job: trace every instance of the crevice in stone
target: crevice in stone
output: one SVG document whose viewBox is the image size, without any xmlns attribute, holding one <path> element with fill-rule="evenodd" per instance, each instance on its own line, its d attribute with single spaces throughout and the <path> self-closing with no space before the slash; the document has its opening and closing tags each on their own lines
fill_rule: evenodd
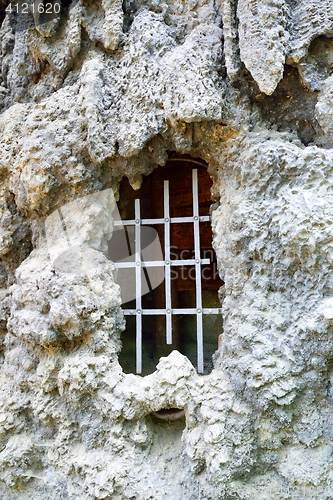
<svg viewBox="0 0 333 500">
<path fill-rule="evenodd" d="M 8 2 L 5 0 L 1 0 L 0 3 L 0 29 L 6 16 L 6 7 L 8 6 Z"/>
<path fill-rule="evenodd" d="M 61 0 L 62 7 L 69 8 L 72 3 L 75 4 L 73 3 L 78 1 L 76 0 Z"/>
<path fill-rule="evenodd" d="M 306 146 L 310 144 L 314 144 L 320 147 L 331 148 L 333 145 L 328 142 L 315 117 L 315 108 L 317 101 L 318 93 L 305 88 L 302 82 L 297 68 L 287 65 L 286 64 L 283 79 L 278 85 L 274 93 L 270 96 L 266 95 L 259 91 L 254 84 L 250 85 L 250 101 L 259 111 L 262 119 L 268 126 L 271 129 L 283 132 L 292 132 L 296 133 L 300 141 Z"/>
<path fill-rule="evenodd" d="M 123 30 L 124 34 L 129 32 L 134 19 L 134 16 L 135 10 L 133 6 L 133 2 L 130 0 L 123 0 L 122 5 L 123 12 L 124 14 L 123 26 Z"/>
<path fill-rule="evenodd" d="M 333 39 L 331 35 L 321 35 L 313 39 L 308 49 L 307 56 L 299 63 L 299 69 L 303 84 L 306 87 L 313 91 L 318 91 L 321 89 L 322 85 L 327 78 L 330 77 L 333 71 Z"/>
</svg>

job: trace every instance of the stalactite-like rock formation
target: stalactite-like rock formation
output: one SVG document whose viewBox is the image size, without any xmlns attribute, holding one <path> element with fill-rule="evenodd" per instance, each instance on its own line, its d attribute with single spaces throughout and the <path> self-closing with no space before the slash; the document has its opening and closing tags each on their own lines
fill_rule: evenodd
<svg viewBox="0 0 333 500">
<path fill-rule="evenodd" d="M 9 4 L 0 2 L 0 183 L 0 497 L 4 500 L 93 500 L 218 499 L 285 499 L 302 497 L 332 499 L 333 446 L 332 427 L 333 228 L 333 96 L 332 92 L 333 20 L 331 2 L 282 0 L 197 0 L 181 1 L 51 0 L 51 15 L 38 11 L 39 2 Z M 145 377 L 124 373 L 119 363 L 124 319 L 114 265 L 105 255 L 113 229 L 112 213 L 123 176 L 138 190 L 143 177 L 166 164 L 171 151 L 205 160 L 212 180 L 212 212 L 213 243 L 224 288 L 220 292 L 223 314 L 223 332 L 210 375 L 198 375 L 189 360 L 177 351 L 160 360 L 154 373 Z M 151 414 L 165 408 L 185 409 L 185 419 L 169 424 L 155 422 Z"/>
</svg>

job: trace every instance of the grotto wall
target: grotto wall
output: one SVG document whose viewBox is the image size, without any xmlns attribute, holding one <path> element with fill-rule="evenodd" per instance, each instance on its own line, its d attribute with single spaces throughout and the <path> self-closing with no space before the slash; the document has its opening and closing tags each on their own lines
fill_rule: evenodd
<svg viewBox="0 0 333 500">
<path fill-rule="evenodd" d="M 317 498 L 328 500 L 333 497 L 332 375 L 333 323 L 333 159 L 332 138 L 333 108 L 333 12 L 329 0 L 197 0 L 182 1 L 54 0 L 61 7 L 59 15 L 44 16 L 19 0 L 14 8 L 1 4 L 0 143 L 0 352 L 0 496 L 3 500 L 188 499 L 264 499 Z M 170 150 L 204 159 L 213 180 L 212 211 L 213 242 L 225 288 L 221 292 L 223 315 L 223 339 L 214 357 L 212 374 L 200 376 L 187 358 L 176 351 L 161 359 L 154 374 L 144 377 L 124 373 L 118 361 L 124 320 L 114 266 L 106 256 L 106 243 L 113 232 L 112 212 L 123 176 L 138 190 L 143 176 L 166 163 Z M 159 428 L 149 414 L 167 406 L 185 409 L 185 424 Z"/>
</svg>

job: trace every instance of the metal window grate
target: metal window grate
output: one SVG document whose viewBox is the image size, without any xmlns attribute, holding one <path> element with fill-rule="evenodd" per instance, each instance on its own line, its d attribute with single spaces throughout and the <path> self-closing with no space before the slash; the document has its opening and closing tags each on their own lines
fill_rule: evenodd
<svg viewBox="0 0 333 500">
<path fill-rule="evenodd" d="M 203 308 L 202 301 L 201 274 L 201 265 L 210 264 L 210 259 L 200 259 L 200 223 L 210 221 L 210 216 L 199 216 L 199 209 L 198 178 L 197 169 L 192 169 L 192 183 L 193 217 L 180 217 L 170 218 L 169 195 L 169 181 L 164 181 L 164 218 L 146 219 L 140 219 L 140 199 L 135 199 L 135 220 L 129 220 L 115 221 L 115 226 L 135 226 L 135 262 L 115 262 L 115 268 L 135 268 L 136 309 L 124 309 L 124 315 L 136 315 L 136 370 L 137 374 L 142 374 L 142 315 L 166 315 L 166 344 L 172 344 L 172 315 L 196 315 L 197 333 L 197 365 L 198 373 L 204 373 L 203 330 L 203 314 L 218 314 L 222 313 L 222 308 Z M 171 266 L 195 266 L 196 294 L 196 308 L 172 308 L 171 287 Z M 148 267 L 163 267 L 165 276 L 165 309 L 142 309 L 142 281 L 141 270 Z M 194 235 L 194 259 L 176 260 L 170 260 L 170 224 L 189 223 L 193 223 Z M 164 261 L 144 261 L 141 257 L 141 225 L 164 224 Z"/>
</svg>

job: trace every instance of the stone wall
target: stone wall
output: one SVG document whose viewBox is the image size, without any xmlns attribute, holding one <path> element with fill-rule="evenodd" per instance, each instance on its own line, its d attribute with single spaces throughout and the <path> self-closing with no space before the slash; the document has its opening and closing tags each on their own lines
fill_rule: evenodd
<svg viewBox="0 0 333 500">
<path fill-rule="evenodd" d="M 315 498 L 330 500 L 333 496 L 332 390 L 333 314 L 333 132 L 333 13 L 330 0 L 202 0 L 176 1 L 62 0 L 61 14 L 49 17 L 23 12 L 23 2 L 4 18 L 0 32 L 0 130 L 0 344 L 1 348 L 0 497 L 4 500 L 86 500 L 277 499 Z M 111 213 L 123 175 L 138 190 L 143 176 L 166 163 L 170 150 L 204 159 L 214 183 L 212 191 L 214 246 L 225 287 L 223 295 L 223 340 L 214 357 L 214 370 L 207 376 L 199 376 L 189 361 L 177 351 L 159 361 L 156 372 L 145 377 L 123 373 L 118 361 L 124 320 L 113 264 L 105 257 L 106 243 L 112 232 Z M 185 423 L 157 424 L 149 414 L 167 406 L 185 409 Z M 73 239 L 62 246 L 60 211 Z"/>
</svg>

